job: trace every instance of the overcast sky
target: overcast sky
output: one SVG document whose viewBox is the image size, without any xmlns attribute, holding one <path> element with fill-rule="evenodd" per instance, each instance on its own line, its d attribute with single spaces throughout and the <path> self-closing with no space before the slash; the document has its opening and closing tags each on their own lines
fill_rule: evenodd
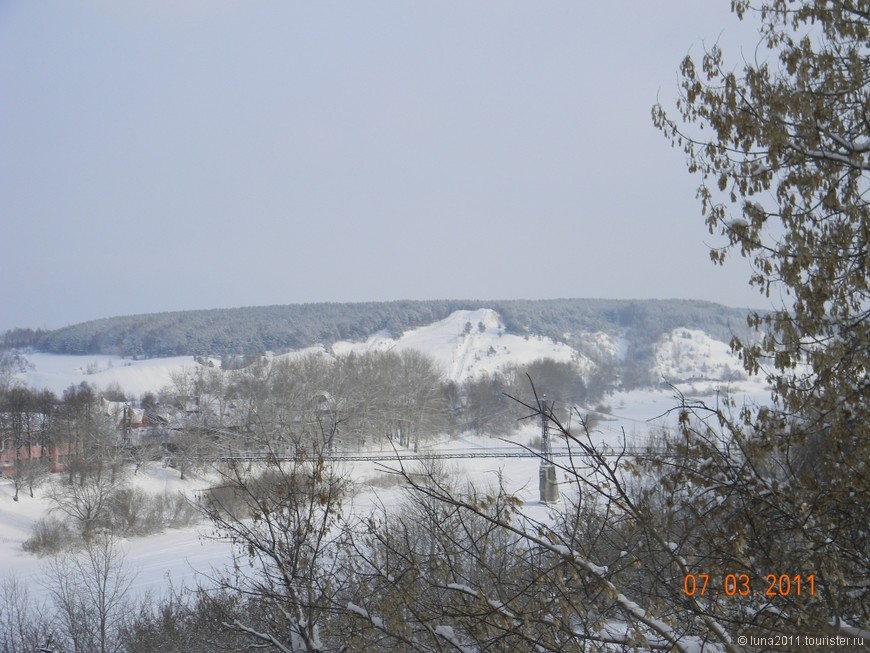
<svg viewBox="0 0 870 653">
<path fill-rule="evenodd" d="M 307 302 L 411 299 L 600 297 L 706 299 L 734 306 L 764 306 L 763 298 L 747 286 L 747 267 L 736 259 L 722 269 L 709 263 L 707 234 L 684 159 L 651 125 L 650 106 L 677 97 L 679 60 L 718 40 L 754 46 L 750 31 L 728 12 L 729 1 L 605 2 L 492 0 L 298 2 L 289 0 L 0 0 L 0 331 L 14 326 L 54 328 L 89 319 L 142 312 Z"/>
</svg>

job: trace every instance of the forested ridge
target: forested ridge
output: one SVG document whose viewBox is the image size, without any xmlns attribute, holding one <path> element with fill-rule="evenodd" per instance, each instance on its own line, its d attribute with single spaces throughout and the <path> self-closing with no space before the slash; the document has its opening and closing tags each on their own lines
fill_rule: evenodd
<svg viewBox="0 0 870 653">
<path fill-rule="evenodd" d="M 747 311 L 696 300 L 645 300 L 555 299 L 549 300 L 447 300 L 348 303 L 320 303 L 172 312 L 113 317 L 80 323 L 40 334 L 33 346 L 39 351 L 67 354 L 112 354 L 135 357 L 154 357 L 180 355 L 258 354 L 266 351 L 283 352 L 318 344 L 328 345 L 340 340 L 359 341 L 383 330 L 396 338 L 406 331 L 444 319 L 454 311 L 490 308 L 500 313 L 508 333 L 540 335 L 575 346 L 582 334 L 600 331 L 612 334 L 625 334 L 630 345 L 629 357 L 643 357 L 660 335 L 678 327 L 699 328 L 713 337 L 728 342 L 733 335 L 747 332 Z"/>
</svg>

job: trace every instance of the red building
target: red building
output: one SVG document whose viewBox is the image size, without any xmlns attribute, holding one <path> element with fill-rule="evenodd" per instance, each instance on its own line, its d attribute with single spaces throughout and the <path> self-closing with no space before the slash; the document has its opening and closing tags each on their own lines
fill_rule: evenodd
<svg viewBox="0 0 870 653">
<path fill-rule="evenodd" d="M 30 463 L 47 461 L 49 465 L 49 470 L 53 473 L 65 471 L 67 457 L 71 450 L 71 445 L 67 443 L 52 443 L 45 445 L 38 443 L 38 434 L 28 434 L 25 441 L 16 446 L 13 438 L 7 437 L 0 439 L 0 475 L 13 476 L 17 474 L 21 465 Z"/>
</svg>

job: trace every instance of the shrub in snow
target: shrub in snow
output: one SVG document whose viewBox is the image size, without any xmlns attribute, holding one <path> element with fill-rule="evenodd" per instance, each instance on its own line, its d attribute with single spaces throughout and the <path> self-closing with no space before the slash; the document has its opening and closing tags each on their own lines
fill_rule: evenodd
<svg viewBox="0 0 870 653">
<path fill-rule="evenodd" d="M 54 517 L 40 518 L 34 525 L 32 536 L 22 544 L 22 548 L 29 553 L 41 556 L 56 554 L 78 541 L 78 536 L 70 527 L 66 521 Z"/>
</svg>

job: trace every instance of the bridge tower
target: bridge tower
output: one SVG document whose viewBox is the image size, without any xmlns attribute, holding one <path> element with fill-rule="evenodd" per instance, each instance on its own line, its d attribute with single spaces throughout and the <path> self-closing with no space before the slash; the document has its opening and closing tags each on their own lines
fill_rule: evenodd
<svg viewBox="0 0 870 653">
<path fill-rule="evenodd" d="M 541 398 L 539 402 L 541 421 L 541 451 L 539 479 L 540 502 L 545 503 L 556 503 L 559 499 L 559 493 L 556 475 L 556 468 L 552 459 L 552 450 L 549 431 L 549 423 L 553 408 L 553 403 Z"/>
</svg>

